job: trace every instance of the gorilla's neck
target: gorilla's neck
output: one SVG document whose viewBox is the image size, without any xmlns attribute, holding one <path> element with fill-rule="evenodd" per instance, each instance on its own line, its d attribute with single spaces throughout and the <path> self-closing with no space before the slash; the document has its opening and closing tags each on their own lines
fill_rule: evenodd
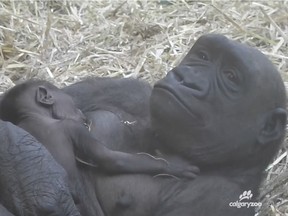
<svg viewBox="0 0 288 216">
<path fill-rule="evenodd" d="M 232 181 L 241 185 L 245 188 L 245 184 L 251 186 L 255 190 L 259 187 L 265 168 L 261 162 L 249 161 L 246 158 L 239 161 L 231 161 L 231 159 L 228 159 L 220 163 L 208 161 L 204 162 L 206 163 L 197 161 L 197 159 L 190 157 L 184 157 L 185 153 L 181 154 L 181 149 L 177 153 L 175 149 L 179 147 L 182 143 L 171 143 L 171 142 L 161 138 L 155 134 L 153 135 L 157 141 L 155 146 L 158 152 L 166 158 L 174 158 L 172 159 L 178 158 L 178 160 L 198 166 L 200 169 L 200 176 L 224 176 Z"/>
</svg>

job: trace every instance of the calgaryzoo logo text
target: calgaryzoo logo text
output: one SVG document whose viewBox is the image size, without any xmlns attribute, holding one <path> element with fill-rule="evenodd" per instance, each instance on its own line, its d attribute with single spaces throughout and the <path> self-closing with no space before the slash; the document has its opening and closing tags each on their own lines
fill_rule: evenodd
<svg viewBox="0 0 288 216">
<path fill-rule="evenodd" d="M 261 207 L 262 205 L 262 203 L 260 202 L 249 202 L 253 196 L 252 192 L 251 191 L 250 189 L 249 191 L 245 191 L 239 196 L 239 200 L 238 200 L 235 202 L 230 202 L 229 205 L 231 207 L 241 208 L 244 207 L 242 208 L 257 207 Z"/>
</svg>

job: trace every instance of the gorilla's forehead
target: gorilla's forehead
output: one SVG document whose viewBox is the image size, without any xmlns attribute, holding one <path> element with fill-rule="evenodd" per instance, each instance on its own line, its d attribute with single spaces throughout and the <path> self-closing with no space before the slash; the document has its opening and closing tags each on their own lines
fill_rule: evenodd
<svg viewBox="0 0 288 216">
<path fill-rule="evenodd" d="M 239 49 L 243 51 L 244 52 L 250 52 L 253 50 L 257 51 L 255 50 L 257 49 L 253 49 L 244 44 L 242 44 L 236 41 L 231 40 L 224 36 L 219 34 L 208 34 L 200 37 L 196 42 L 194 46 L 200 45 L 209 47 L 211 50 L 215 49 L 221 51 L 228 51 L 234 48 L 235 49 Z"/>
<path fill-rule="evenodd" d="M 240 43 L 236 41 L 231 40 L 226 37 L 222 35 L 214 34 L 207 34 L 209 35 L 204 35 L 199 38 L 194 45 L 193 48 L 206 48 L 211 54 L 220 55 L 224 55 L 236 58 L 245 62 L 248 60 L 249 56 L 254 55 L 258 56 L 259 54 L 263 57 L 261 52 L 256 49 Z"/>
<path fill-rule="evenodd" d="M 245 69 L 245 71 L 249 71 L 253 73 L 265 73 L 276 70 L 272 64 L 266 56 L 258 50 L 256 48 L 250 47 L 244 44 L 231 40 L 226 37 L 222 35 L 216 34 L 208 34 L 200 37 L 195 43 L 190 52 L 197 50 L 204 50 L 208 52 L 213 58 L 218 58 L 221 63 L 228 64 L 233 64 L 239 68 L 237 69 Z"/>
</svg>

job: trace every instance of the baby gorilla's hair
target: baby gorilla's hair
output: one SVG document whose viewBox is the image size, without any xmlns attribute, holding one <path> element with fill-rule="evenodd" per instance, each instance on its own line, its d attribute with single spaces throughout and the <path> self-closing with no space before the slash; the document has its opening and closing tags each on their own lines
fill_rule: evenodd
<svg viewBox="0 0 288 216">
<path fill-rule="evenodd" d="M 51 90 L 58 90 L 58 88 L 52 84 L 47 81 L 35 79 L 31 79 L 15 86 L 8 90 L 4 95 L 0 105 L 0 117 L 2 120 L 11 122 L 16 125 L 21 121 L 19 112 L 21 104 L 18 103 L 24 102 L 21 99 L 25 92 L 30 90 L 32 88 L 39 86 L 43 86 Z"/>
</svg>

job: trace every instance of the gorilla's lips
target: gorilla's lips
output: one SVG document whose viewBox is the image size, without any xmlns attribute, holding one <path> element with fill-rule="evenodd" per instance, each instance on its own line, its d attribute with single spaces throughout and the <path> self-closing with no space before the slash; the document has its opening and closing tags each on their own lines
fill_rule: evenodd
<svg viewBox="0 0 288 216">
<path fill-rule="evenodd" d="M 191 107 L 189 107 L 179 94 L 180 93 L 168 84 L 162 83 L 163 82 L 159 82 L 155 84 L 154 87 L 155 90 L 163 90 L 161 91 L 166 92 L 174 98 L 179 105 L 194 119 L 200 120 L 200 115 L 194 112 L 196 111 L 192 110 L 191 111 Z"/>
</svg>

